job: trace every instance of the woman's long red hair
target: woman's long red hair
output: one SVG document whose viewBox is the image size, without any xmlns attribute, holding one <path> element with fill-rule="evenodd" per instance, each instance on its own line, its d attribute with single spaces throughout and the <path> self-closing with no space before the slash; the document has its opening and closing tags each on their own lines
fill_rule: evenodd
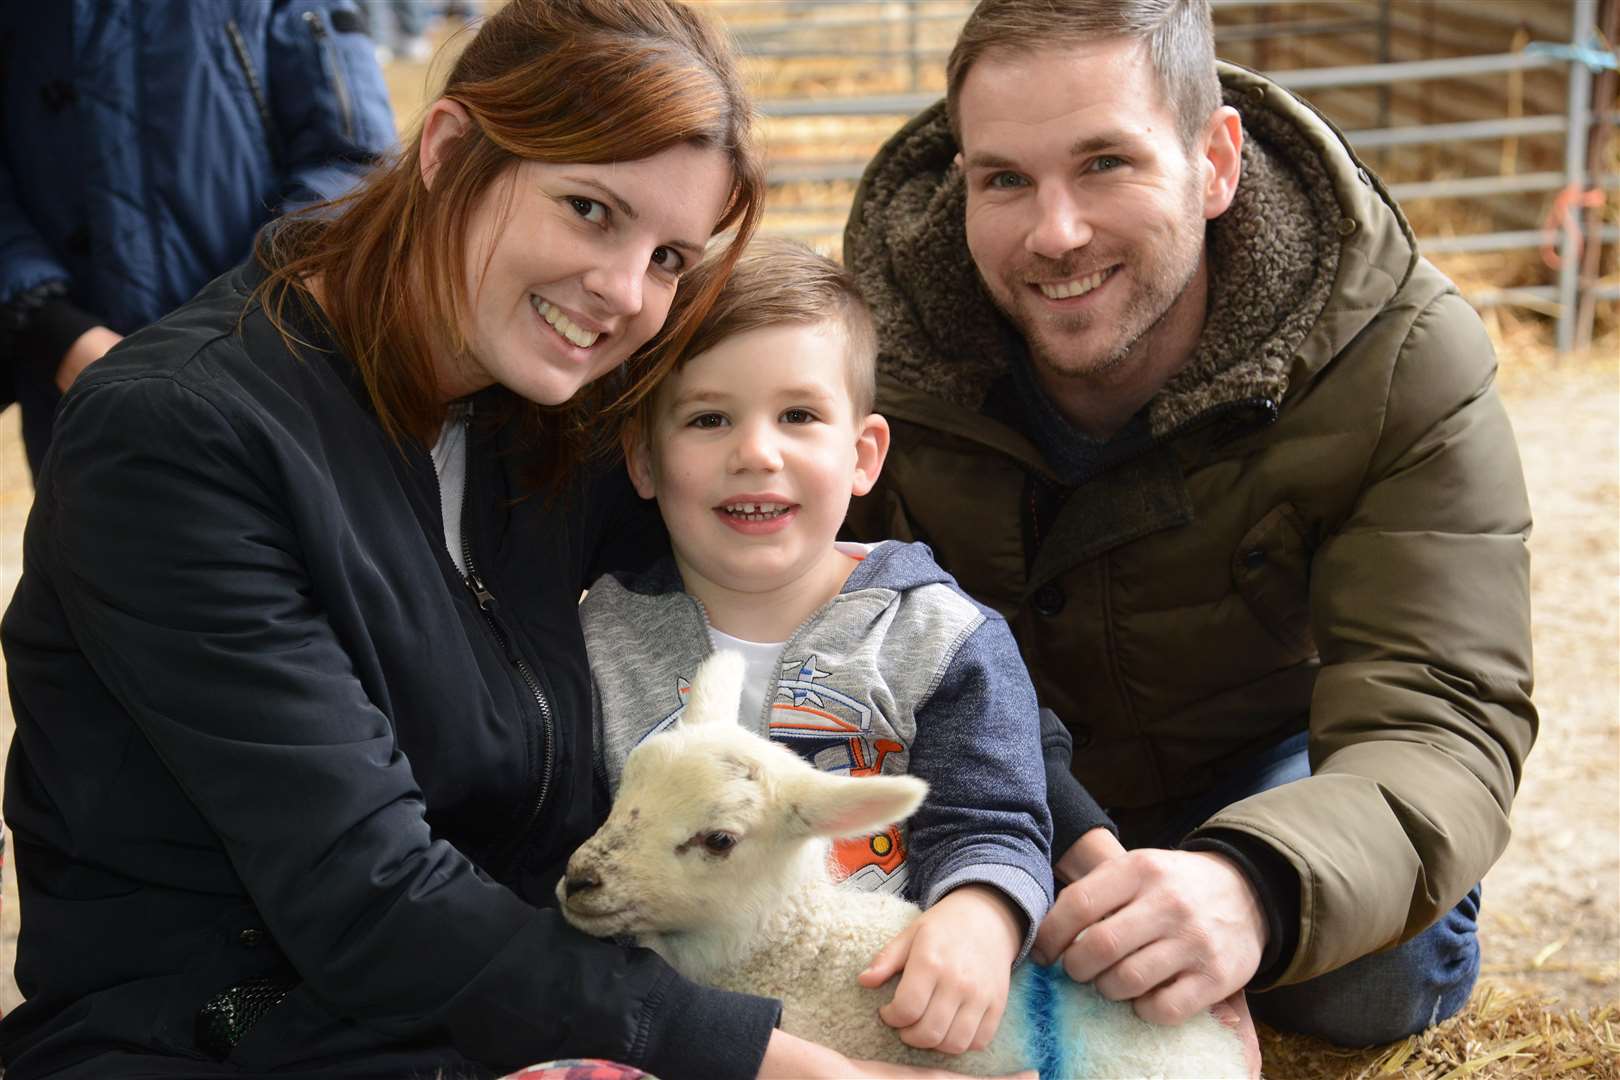
<svg viewBox="0 0 1620 1080">
<path fill-rule="evenodd" d="M 480 197 L 519 160 L 601 163 L 642 159 L 683 143 L 716 148 L 732 163 L 733 187 L 716 231 L 736 230 L 719 260 L 727 273 L 758 222 L 764 195 L 763 169 L 751 136 L 751 108 L 728 45 L 706 19 L 675 0 L 512 0 L 486 21 L 454 65 L 442 94 L 464 107 L 474 123 L 439 162 L 430 192 L 419 171 L 420 123 L 399 152 L 344 199 L 293 216 L 264 232 L 256 255 L 269 272 L 258 293 L 270 318 L 291 338 L 284 315 L 287 302 L 314 307 L 309 281 L 320 280 L 320 310 L 333 328 L 339 347 L 358 367 L 383 425 L 391 435 L 431 442 L 444 416 L 431 357 L 463 354 L 468 215 Z M 725 273 L 699 275 L 671 321 L 618 372 L 588 386 L 555 409 L 519 401 L 515 411 L 539 450 L 537 478 L 544 487 L 558 484 L 595 447 L 612 445 L 622 419 L 657 382 L 708 310 L 725 279 Z"/>
</svg>

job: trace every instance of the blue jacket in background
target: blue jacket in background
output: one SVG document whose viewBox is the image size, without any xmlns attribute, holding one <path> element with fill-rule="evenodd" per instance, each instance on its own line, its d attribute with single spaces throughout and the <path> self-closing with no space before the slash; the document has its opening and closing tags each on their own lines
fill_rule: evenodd
<svg viewBox="0 0 1620 1080">
<path fill-rule="evenodd" d="M 12 375 L 0 381 L 0 402 L 22 395 L 26 412 L 32 403 L 26 383 L 48 386 L 68 341 L 56 340 L 20 366 L 29 349 L 21 334 L 48 305 L 67 302 L 79 313 L 64 334 L 101 323 L 125 335 L 167 313 L 249 254 L 257 228 L 290 206 L 340 195 L 397 139 L 391 109 L 361 11 L 352 0 L 55 0 L 0 0 L 0 360 Z M 53 387 L 43 403 L 54 406 Z"/>
</svg>

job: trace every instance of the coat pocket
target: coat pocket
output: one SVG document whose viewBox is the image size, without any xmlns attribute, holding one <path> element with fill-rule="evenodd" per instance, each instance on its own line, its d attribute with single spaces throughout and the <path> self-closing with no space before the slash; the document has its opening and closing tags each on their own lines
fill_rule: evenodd
<svg viewBox="0 0 1620 1080">
<path fill-rule="evenodd" d="M 1231 557 L 1232 583 L 1254 616 L 1285 651 L 1287 662 L 1298 662 L 1317 655 L 1311 628 L 1309 592 L 1310 554 L 1303 522 L 1293 505 L 1284 502 L 1267 513 L 1244 536 Z"/>
</svg>

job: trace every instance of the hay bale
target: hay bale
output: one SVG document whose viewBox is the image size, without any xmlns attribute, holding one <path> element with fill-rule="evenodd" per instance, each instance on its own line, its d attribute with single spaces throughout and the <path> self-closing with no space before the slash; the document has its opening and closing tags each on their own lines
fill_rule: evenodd
<svg viewBox="0 0 1620 1080">
<path fill-rule="evenodd" d="M 1417 1080 L 1504 1080 L 1524 1078 L 1557 1078 L 1571 1080 L 1620 1080 L 1620 1003 L 1584 1009 L 1559 1009 L 1552 999 L 1483 980 L 1459 1015 L 1396 1045 L 1347 1051 L 1308 1037 L 1281 1034 L 1261 1025 L 1260 1037 L 1265 1077 L 1292 1080 L 1371 1080 L 1385 1076 Z"/>
</svg>

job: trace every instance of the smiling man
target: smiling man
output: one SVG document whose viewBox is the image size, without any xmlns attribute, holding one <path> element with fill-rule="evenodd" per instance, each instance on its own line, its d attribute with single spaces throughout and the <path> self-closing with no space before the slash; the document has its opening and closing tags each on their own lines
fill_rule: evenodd
<svg viewBox="0 0 1620 1080">
<path fill-rule="evenodd" d="M 1054 796 L 1059 876 L 1072 880 L 1042 927 L 1035 950 L 1151 1019 L 1173 1021 L 1247 987 L 1257 1016 L 1348 1045 L 1394 1040 L 1452 1014 L 1465 1002 L 1478 970 L 1478 882 L 1508 842 L 1507 814 L 1538 722 L 1529 697 L 1528 507 L 1514 440 L 1495 392 L 1493 351 L 1477 316 L 1417 250 L 1401 212 L 1330 125 L 1271 81 L 1215 60 L 1208 0 L 984 0 L 969 19 L 948 63 L 948 98 L 911 121 L 868 166 L 847 230 L 844 252 L 875 309 L 881 343 L 879 406 L 893 424 L 893 446 L 880 486 L 851 510 L 854 534 L 925 540 L 964 587 L 1010 619 L 1043 700 L 1064 722 L 1049 726 L 1054 792 L 1070 768 L 1116 817 L 1128 854 L 1100 833 L 1065 832 L 1063 798 Z"/>
</svg>

